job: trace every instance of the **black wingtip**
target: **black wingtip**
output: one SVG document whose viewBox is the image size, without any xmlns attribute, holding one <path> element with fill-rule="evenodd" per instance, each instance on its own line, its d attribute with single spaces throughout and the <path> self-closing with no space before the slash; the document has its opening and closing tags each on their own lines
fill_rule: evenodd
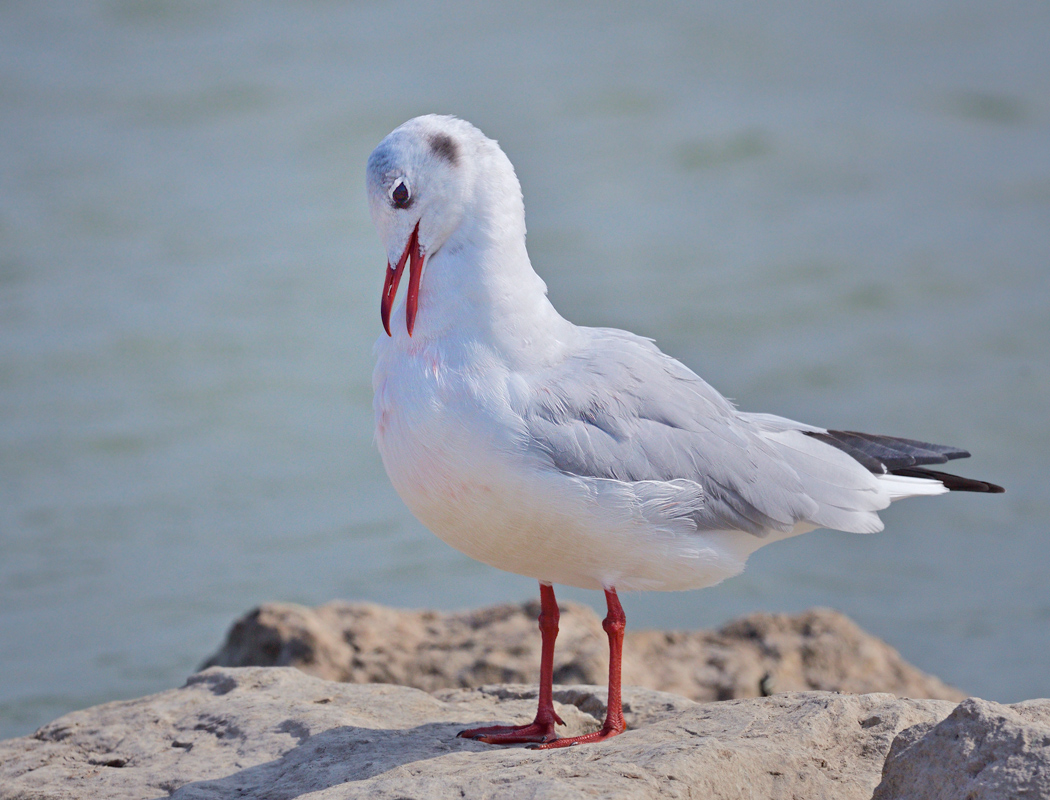
<svg viewBox="0 0 1050 800">
<path fill-rule="evenodd" d="M 964 491 L 984 493 L 1003 493 L 1005 488 L 989 482 L 971 479 L 927 469 L 922 465 L 947 463 L 947 461 L 969 457 L 971 453 L 960 448 L 898 437 L 883 436 L 852 431 L 830 430 L 824 432 L 804 432 L 809 435 L 843 451 L 874 474 L 889 474 L 938 480 L 951 491 Z"/>
<path fill-rule="evenodd" d="M 1005 493 L 1005 488 L 989 482 L 972 479 L 932 470 L 920 468 L 902 468 L 891 471 L 895 475 L 932 479 L 940 481 L 950 491 L 963 491 L 981 493 Z"/>
</svg>

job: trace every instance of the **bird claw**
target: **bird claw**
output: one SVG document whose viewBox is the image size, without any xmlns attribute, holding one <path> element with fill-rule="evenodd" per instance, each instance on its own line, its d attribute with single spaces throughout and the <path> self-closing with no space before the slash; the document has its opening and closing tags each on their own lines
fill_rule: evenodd
<svg viewBox="0 0 1050 800">
<path fill-rule="evenodd" d="M 534 722 L 526 725 L 510 726 L 499 725 L 465 730 L 458 733 L 457 737 L 498 745 L 527 744 L 529 750 L 541 750 L 565 748 L 585 744 L 599 742 L 616 736 L 624 730 L 624 726 L 608 723 L 600 730 L 572 737 L 557 738 L 554 733 L 554 723 Z"/>
<path fill-rule="evenodd" d="M 555 740 L 554 727 L 554 722 L 534 722 L 526 725 L 508 726 L 497 725 L 459 731 L 458 737 L 486 743 L 499 745 L 527 743 L 537 743 L 542 744 Z"/>
<path fill-rule="evenodd" d="M 553 739 L 547 742 L 530 745 L 528 749 L 537 750 L 545 750 L 572 747 L 584 744 L 600 742 L 613 737 L 623 732 L 622 728 L 603 727 L 601 730 L 577 736 Z"/>
</svg>

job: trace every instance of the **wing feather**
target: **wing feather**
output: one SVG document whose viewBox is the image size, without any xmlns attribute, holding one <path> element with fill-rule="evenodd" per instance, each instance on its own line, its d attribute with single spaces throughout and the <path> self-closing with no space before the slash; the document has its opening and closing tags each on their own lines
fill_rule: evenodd
<svg viewBox="0 0 1050 800">
<path fill-rule="evenodd" d="M 745 415 L 683 364 L 661 353 L 650 341 L 619 330 L 590 329 L 591 341 L 556 368 L 535 376 L 523 412 L 531 446 L 561 472 L 579 477 L 635 483 L 686 480 L 699 484 L 704 501 L 689 514 L 698 530 L 741 530 L 761 536 L 773 531 L 788 532 L 801 522 L 867 532 L 881 526 L 873 512 L 889 503 L 871 473 L 843 451 L 798 432 L 824 430 L 770 415 Z"/>
</svg>

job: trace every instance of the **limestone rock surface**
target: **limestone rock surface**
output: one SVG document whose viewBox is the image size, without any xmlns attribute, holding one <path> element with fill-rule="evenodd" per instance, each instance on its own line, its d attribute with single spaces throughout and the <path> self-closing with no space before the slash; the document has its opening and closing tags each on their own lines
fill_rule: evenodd
<svg viewBox="0 0 1050 800">
<path fill-rule="evenodd" d="M 935 725 L 926 721 L 904 731 L 895 740 L 884 768 L 883 778 L 872 800 L 904 800 L 920 797 L 930 800 L 998 800 L 1002 798 L 1050 798 L 1050 701 L 1040 700 L 1005 706 L 972 697 L 958 705 L 947 718 Z"/>
<path fill-rule="evenodd" d="M 112 703 L 65 716 L 29 736 L 0 744 L 0 798 L 143 798 L 170 795 L 177 798 L 310 798 L 611 797 L 686 797 L 697 791 L 708 797 L 761 796 L 870 797 L 895 734 L 904 728 L 936 722 L 950 713 L 953 704 L 943 701 L 901 701 L 889 695 L 856 696 L 807 693 L 703 705 L 672 695 L 637 688 L 626 692 L 630 732 L 604 744 L 551 752 L 493 747 L 455 737 L 461 727 L 491 720 L 528 720 L 535 702 L 532 687 L 445 690 L 435 695 L 395 685 L 355 685 L 323 681 L 288 668 L 214 668 L 192 677 L 185 687 L 138 700 Z M 589 687 L 558 688 L 559 711 L 572 733 L 596 727 L 604 705 L 601 693 Z"/>
<path fill-rule="evenodd" d="M 628 732 L 603 743 L 553 751 L 495 747 L 455 737 L 460 729 L 481 723 L 529 721 L 535 709 L 535 687 L 505 685 L 426 692 L 401 685 L 331 683 L 290 668 L 215 668 L 193 675 L 184 687 L 136 700 L 116 702 L 68 714 L 27 737 L 0 742 L 0 800 L 125 800 L 171 796 L 177 800 L 223 800 L 238 797 L 265 800 L 371 798 L 391 800 L 450 800 L 492 798 L 655 798 L 858 800 L 900 798 L 1046 798 L 1048 699 L 1004 706 L 982 701 L 909 700 L 886 694 L 790 693 L 701 704 L 675 695 L 631 687 L 624 692 Z M 597 728 L 604 711 L 604 691 L 588 686 L 556 687 L 555 699 L 569 735 Z"/>
<path fill-rule="evenodd" d="M 393 683 L 429 690 L 472 687 L 495 683 L 533 683 L 538 680 L 540 639 L 537 627 L 538 603 L 499 605 L 466 612 L 449 613 L 395 609 L 373 604 L 336 601 L 315 608 L 270 602 L 250 612 L 233 624 L 222 647 L 203 666 L 293 666 L 318 677 L 351 683 Z M 827 609 L 814 609 L 793 615 L 757 613 L 730 623 L 717 631 L 626 631 L 623 670 L 624 683 L 671 692 L 699 701 L 753 697 L 770 692 L 821 690 L 860 693 L 887 692 L 904 697 L 962 700 L 965 694 L 907 663 L 893 647 L 865 632 L 843 614 Z M 588 606 L 562 602 L 560 629 L 555 656 L 555 683 L 604 684 L 607 678 L 607 642 L 598 616 Z"/>
</svg>

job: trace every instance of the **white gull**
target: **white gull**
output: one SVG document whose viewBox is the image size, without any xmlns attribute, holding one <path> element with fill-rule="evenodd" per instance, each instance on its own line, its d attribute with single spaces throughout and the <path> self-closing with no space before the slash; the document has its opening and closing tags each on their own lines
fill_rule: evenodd
<svg viewBox="0 0 1050 800">
<path fill-rule="evenodd" d="M 367 188 L 371 214 L 389 258 L 381 309 L 386 334 L 375 345 L 374 408 L 378 447 L 392 484 L 417 518 L 444 541 L 476 560 L 540 580 L 542 651 L 538 714 L 530 725 L 490 725 L 460 734 L 494 743 L 534 742 L 545 748 L 602 740 L 625 730 L 620 700 L 620 654 L 625 621 L 617 590 L 683 590 L 710 586 L 741 572 L 750 553 L 772 542 L 822 527 L 865 534 L 883 529 L 877 512 L 899 498 L 956 491 L 1000 492 L 999 486 L 930 470 L 926 466 L 969 455 L 961 449 L 898 438 L 828 430 L 772 415 L 741 412 L 687 367 L 661 352 L 651 341 L 618 329 L 576 327 L 554 309 L 526 253 L 524 209 L 520 186 L 511 163 L 496 143 L 470 124 L 454 117 L 430 115 L 412 119 L 389 134 L 368 158 Z M 552 659 L 559 618 L 552 583 L 605 591 L 609 612 L 604 624 L 611 645 L 608 715 L 602 730 L 579 737 L 555 738 L 556 715 L 551 697 Z M 391 318 L 395 295 L 407 265 L 408 296 Z"/>
</svg>

